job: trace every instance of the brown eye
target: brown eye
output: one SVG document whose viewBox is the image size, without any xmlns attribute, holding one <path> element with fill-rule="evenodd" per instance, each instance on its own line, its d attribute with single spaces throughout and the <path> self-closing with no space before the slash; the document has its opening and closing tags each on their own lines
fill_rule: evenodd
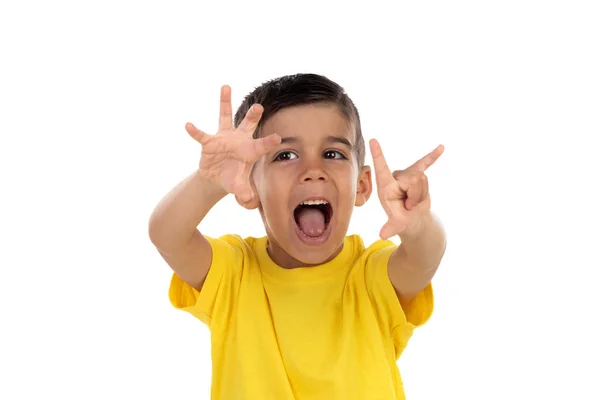
<svg viewBox="0 0 600 400">
<path fill-rule="evenodd" d="M 329 150 L 324 153 L 324 157 L 327 158 L 334 159 L 338 158 L 339 159 L 344 159 L 346 158 L 341 152 L 333 150 Z"/>
<path fill-rule="evenodd" d="M 292 159 L 297 156 L 293 153 L 289 151 L 283 151 L 285 152 L 278 153 L 275 158 L 274 161 L 287 161 Z"/>
</svg>

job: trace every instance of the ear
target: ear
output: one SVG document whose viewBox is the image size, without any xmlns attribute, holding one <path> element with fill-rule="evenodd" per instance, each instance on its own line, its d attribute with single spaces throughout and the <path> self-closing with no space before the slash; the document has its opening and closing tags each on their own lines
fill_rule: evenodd
<svg viewBox="0 0 600 400">
<path fill-rule="evenodd" d="M 356 195 L 355 206 L 361 206 L 365 204 L 369 198 L 372 192 L 372 185 L 371 170 L 369 166 L 364 166 L 361 170 L 358 177 Z"/>
</svg>

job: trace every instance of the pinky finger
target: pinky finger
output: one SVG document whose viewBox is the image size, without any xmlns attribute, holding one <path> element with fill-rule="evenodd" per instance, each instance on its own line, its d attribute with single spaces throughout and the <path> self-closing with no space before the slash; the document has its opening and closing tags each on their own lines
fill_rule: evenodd
<svg viewBox="0 0 600 400">
<path fill-rule="evenodd" d="M 201 144 L 205 144 L 209 137 L 209 135 L 195 127 L 192 123 L 188 123 L 184 126 L 189 135 L 195 140 Z"/>
</svg>

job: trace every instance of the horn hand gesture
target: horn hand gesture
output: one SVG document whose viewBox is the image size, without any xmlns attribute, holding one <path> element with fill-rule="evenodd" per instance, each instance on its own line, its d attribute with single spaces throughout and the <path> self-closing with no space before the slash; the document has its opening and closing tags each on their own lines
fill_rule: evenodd
<svg viewBox="0 0 600 400">
<path fill-rule="evenodd" d="M 369 143 L 373 160 L 378 197 L 387 215 L 388 219 L 380 231 L 380 237 L 385 240 L 396 235 L 407 236 L 418 234 L 422 225 L 423 218 L 429 215 L 431 202 L 429 192 L 428 180 L 425 172 L 440 156 L 445 149 L 441 144 L 431 152 L 404 170 L 391 171 L 386 161 L 381 148 L 377 140 L 373 139 Z"/>
</svg>

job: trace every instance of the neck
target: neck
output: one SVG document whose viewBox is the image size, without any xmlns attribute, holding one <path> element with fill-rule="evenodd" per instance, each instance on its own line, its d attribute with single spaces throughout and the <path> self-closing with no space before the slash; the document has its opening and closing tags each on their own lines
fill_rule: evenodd
<svg viewBox="0 0 600 400">
<path fill-rule="evenodd" d="M 293 257 L 288 253 L 273 239 L 271 235 L 268 235 L 268 242 L 267 253 L 274 263 L 283 268 L 287 269 L 291 269 L 305 267 L 313 267 L 318 266 L 330 261 L 340 253 L 343 247 L 343 241 L 332 255 L 326 258 L 321 262 L 314 264 L 305 263 Z"/>
</svg>

